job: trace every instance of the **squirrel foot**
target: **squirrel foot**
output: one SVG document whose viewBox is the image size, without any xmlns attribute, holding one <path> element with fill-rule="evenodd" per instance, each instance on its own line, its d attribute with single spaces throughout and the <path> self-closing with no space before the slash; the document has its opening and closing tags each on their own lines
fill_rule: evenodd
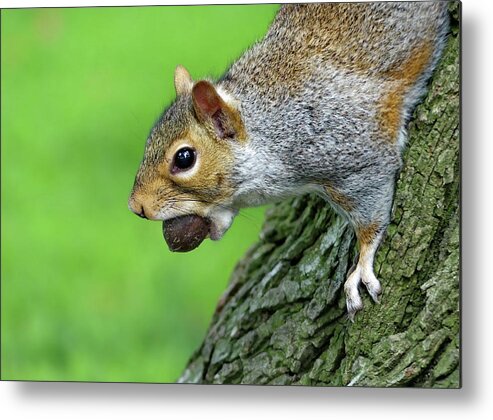
<svg viewBox="0 0 493 420">
<path fill-rule="evenodd" d="M 374 274 L 372 268 L 369 270 L 362 270 L 362 274 L 361 278 L 364 285 L 365 285 L 368 292 L 372 298 L 375 303 L 379 304 L 380 302 L 379 297 L 381 293 L 381 285 L 379 281 Z"/>
<path fill-rule="evenodd" d="M 359 293 L 358 287 L 361 282 L 361 269 L 359 264 L 352 272 L 347 279 L 344 285 L 344 289 L 346 296 L 346 303 L 348 314 L 349 319 L 354 323 L 354 317 L 356 313 L 363 308 L 363 303 L 361 297 Z"/>
<path fill-rule="evenodd" d="M 368 292 L 375 303 L 380 303 L 379 296 L 381 293 L 381 284 L 374 274 L 372 267 L 369 268 L 358 264 L 352 273 L 348 277 L 344 285 L 344 288 L 346 296 L 346 303 L 349 319 L 354 323 L 354 317 L 357 312 L 363 308 L 363 304 L 358 287 L 362 282 L 366 287 Z"/>
<path fill-rule="evenodd" d="M 360 246 L 360 250 L 356 267 L 348 276 L 344 286 L 348 316 L 351 321 L 354 321 L 354 317 L 357 311 L 363 309 L 363 303 L 359 291 L 359 286 L 362 282 L 375 303 L 380 303 L 379 296 L 381 293 L 381 284 L 374 274 L 373 267 L 375 254 L 382 239 L 386 224 L 379 222 L 375 222 L 364 225 L 359 225 L 356 230 L 356 234 L 358 238 Z"/>
</svg>

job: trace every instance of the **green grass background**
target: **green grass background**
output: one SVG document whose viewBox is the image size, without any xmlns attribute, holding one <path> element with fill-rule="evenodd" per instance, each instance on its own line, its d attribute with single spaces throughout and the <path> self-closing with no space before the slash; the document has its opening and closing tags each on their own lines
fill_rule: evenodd
<svg viewBox="0 0 493 420">
<path fill-rule="evenodd" d="M 205 76 L 218 77 L 243 50 L 265 34 L 278 5 L 161 7 L 1 10 L 1 312 L 1 379 L 32 380 L 123 381 L 175 382 L 193 351 L 199 346 L 216 305 L 235 263 L 256 238 L 263 219 L 263 209 L 249 210 L 239 217 L 221 242 L 207 242 L 190 254 L 170 254 L 162 237 L 160 223 L 141 220 L 127 210 L 127 200 L 148 132 L 163 108 L 174 99 L 173 72 L 177 64 L 185 65 L 195 79 Z"/>
</svg>

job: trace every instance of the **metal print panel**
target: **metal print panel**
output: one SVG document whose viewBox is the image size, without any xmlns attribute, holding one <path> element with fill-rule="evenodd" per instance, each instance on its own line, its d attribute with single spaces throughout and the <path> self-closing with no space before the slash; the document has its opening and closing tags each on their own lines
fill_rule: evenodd
<svg viewBox="0 0 493 420">
<path fill-rule="evenodd" d="M 460 6 L 459 2 L 427 1 L 223 6 L 185 6 L 2 10 L 2 380 L 139 382 L 278 385 L 460 388 L 459 197 L 459 110 Z"/>
</svg>

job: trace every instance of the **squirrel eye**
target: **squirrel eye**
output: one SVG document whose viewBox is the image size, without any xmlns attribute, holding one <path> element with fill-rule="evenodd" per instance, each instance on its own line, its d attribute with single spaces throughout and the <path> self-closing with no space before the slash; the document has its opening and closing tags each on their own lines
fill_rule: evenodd
<svg viewBox="0 0 493 420">
<path fill-rule="evenodd" d="M 174 159 L 173 172 L 186 170 L 191 168 L 194 164 L 196 159 L 196 154 L 194 149 L 187 147 L 185 147 L 178 150 L 175 155 Z"/>
</svg>

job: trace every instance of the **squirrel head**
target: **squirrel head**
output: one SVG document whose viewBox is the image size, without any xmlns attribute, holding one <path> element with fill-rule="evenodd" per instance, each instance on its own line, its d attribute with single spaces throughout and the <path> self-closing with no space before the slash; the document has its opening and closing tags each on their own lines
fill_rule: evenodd
<svg viewBox="0 0 493 420">
<path fill-rule="evenodd" d="M 129 200 L 129 209 L 141 217 L 153 220 L 166 220 L 185 215 L 195 215 L 206 218 L 211 222 L 210 235 L 211 239 L 220 239 L 230 225 L 237 211 L 231 207 L 234 189 L 232 184 L 231 173 L 234 162 L 233 151 L 234 143 L 245 141 L 245 132 L 240 114 L 233 101 L 223 96 L 211 82 L 203 80 L 194 83 L 186 69 L 178 65 L 174 79 L 177 97 L 174 103 L 165 111 L 152 130 L 147 140 L 143 159 L 139 168 Z"/>
</svg>

